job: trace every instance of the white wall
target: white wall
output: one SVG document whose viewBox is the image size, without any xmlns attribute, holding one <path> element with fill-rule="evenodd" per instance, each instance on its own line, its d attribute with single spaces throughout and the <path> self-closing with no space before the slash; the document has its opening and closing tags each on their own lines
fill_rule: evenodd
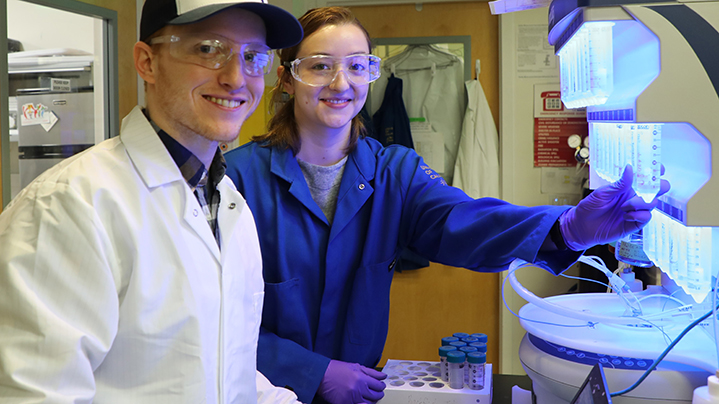
<svg viewBox="0 0 719 404">
<path fill-rule="evenodd" d="M 8 37 L 21 41 L 25 51 L 44 49 L 69 48 L 69 47 L 91 53 L 95 51 L 94 38 L 95 40 L 93 18 L 67 12 L 17 0 L 7 0 L 8 24 Z"/>
<path fill-rule="evenodd" d="M 547 25 L 547 8 L 535 9 L 500 15 L 500 124 L 501 190 L 503 199 L 514 204 L 532 206 L 552 204 L 552 195 L 541 193 L 541 168 L 534 167 L 534 146 L 533 142 L 534 124 L 533 105 L 535 84 L 559 83 L 558 70 L 543 77 L 521 78 L 517 71 L 517 32 L 520 26 L 533 25 Z M 525 374 L 517 355 L 519 344 L 525 333 L 517 318 L 502 305 L 500 315 L 500 374 Z M 560 277 L 556 277 L 542 270 L 529 268 L 518 271 L 517 276 L 523 285 L 540 297 L 565 293 L 574 282 Z M 508 284 L 505 290 L 508 305 L 516 313 L 526 302 L 515 293 Z M 502 282 L 506 276 L 505 272 L 501 276 Z"/>
</svg>

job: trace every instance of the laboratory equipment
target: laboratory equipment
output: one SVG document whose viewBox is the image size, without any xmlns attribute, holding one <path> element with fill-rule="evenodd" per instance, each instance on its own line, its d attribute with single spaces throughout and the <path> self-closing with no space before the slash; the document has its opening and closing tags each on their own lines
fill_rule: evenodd
<svg viewBox="0 0 719 404">
<path fill-rule="evenodd" d="M 693 404 L 715 404 L 719 403 L 719 370 L 716 375 L 709 376 L 707 382 L 707 386 L 701 387 L 697 389 L 694 393 Z"/>
<path fill-rule="evenodd" d="M 487 343 L 488 341 L 488 337 L 486 334 L 482 333 L 474 333 L 470 335 L 473 337 L 478 338 L 479 342 Z"/>
<path fill-rule="evenodd" d="M 617 180 L 627 165 L 633 166 L 633 189 L 647 202 L 658 194 L 661 178 L 668 179 L 673 189 L 658 198 L 659 202 L 642 234 L 641 247 L 647 258 L 661 270 L 661 283 L 638 292 L 626 284 L 627 275 L 611 281 L 616 294 L 573 294 L 540 299 L 521 286 L 514 273 L 529 264 L 515 263 L 508 278 L 518 293 L 530 302 L 519 311 L 520 322 L 527 332 L 518 351 L 524 369 L 532 379 L 537 404 L 570 403 L 593 365 L 604 364 L 606 379 L 615 404 L 655 402 L 691 404 L 695 389 L 707 385 L 707 378 L 719 368 L 719 350 L 711 316 L 719 266 L 719 216 L 716 212 L 719 189 L 719 60 L 715 47 L 719 40 L 719 1 L 651 1 L 623 2 L 608 0 L 554 0 L 549 7 L 549 40 L 560 60 L 561 97 L 567 108 L 586 107 L 589 130 L 590 188 L 595 188 Z"/>
<path fill-rule="evenodd" d="M 448 379 L 449 387 L 453 389 L 460 389 L 464 387 L 465 373 L 465 368 L 466 356 L 464 352 L 457 350 L 453 351 L 447 352 L 448 369 Z"/>
<path fill-rule="evenodd" d="M 449 388 L 449 382 L 441 380 L 439 362 L 415 361 L 388 359 L 382 371 L 389 376 L 384 380 L 386 385 L 384 398 L 378 401 L 378 404 L 403 404 L 412 403 L 435 404 L 492 404 L 492 365 L 488 363 L 485 364 L 484 386 L 478 390 L 471 389 L 467 386 L 457 389 Z"/>
<path fill-rule="evenodd" d="M 440 366 L 440 375 L 441 379 L 445 382 L 449 380 L 449 369 L 447 359 L 447 353 L 458 349 L 456 347 L 447 345 L 439 346 L 438 352 L 440 359 L 439 368 Z"/>
<path fill-rule="evenodd" d="M 484 382 L 486 358 L 486 354 L 479 352 L 471 352 L 467 353 L 468 373 L 467 387 L 473 390 L 481 390 L 484 386 Z"/>
<path fill-rule="evenodd" d="M 602 365 L 598 363 L 592 367 L 592 369 L 577 393 L 571 403 L 572 404 L 612 404 Z"/>
</svg>

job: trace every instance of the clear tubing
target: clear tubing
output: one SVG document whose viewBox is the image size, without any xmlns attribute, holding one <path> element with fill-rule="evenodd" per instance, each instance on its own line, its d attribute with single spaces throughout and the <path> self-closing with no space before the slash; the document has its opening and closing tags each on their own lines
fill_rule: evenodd
<svg viewBox="0 0 719 404">
<path fill-rule="evenodd" d="M 513 288 L 518 295 L 528 302 L 548 311 L 567 317 L 583 321 L 602 323 L 608 324 L 631 325 L 646 324 L 646 321 L 639 317 L 627 317 L 611 316 L 579 311 L 555 304 L 547 301 L 535 295 L 527 289 L 518 281 L 514 272 L 520 267 L 526 264 L 532 265 L 520 259 L 516 259 L 510 264 L 508 276 L 508 279 Z M 581 260 L 586 257 L 580 257 Z"/>
</svg>

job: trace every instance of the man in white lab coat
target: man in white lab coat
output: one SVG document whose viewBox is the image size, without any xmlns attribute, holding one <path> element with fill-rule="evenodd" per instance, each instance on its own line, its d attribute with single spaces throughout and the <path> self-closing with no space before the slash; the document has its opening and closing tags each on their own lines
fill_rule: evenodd
<svg viewBox="0 0 719 404">
<path fill-rule="evenodd" d="M 264 295 L 259 245 L 253 217 L 244 200 L 224 173 L 224 160 L 217 143 L 233 140 L 260 100 L 264 86 L 263 75 L 271 70 L 272 49 L 290 46 L 301 40 L 302 28 L 291 14 L 257 0 L 230 3 L 226 0 L 147 0 L 143 9 L 140 41 L 134 46 L 135 67 L 146 83 L 147 108 L 136 107 L 123 121 L 120 136 L 108 140 L 51 168 L 22 191 L 0 216 L 0 403 L 212 403 L 297 402 L 293 392 L 272 386 L 256 369 L 256 347 Z"/>
</svg>

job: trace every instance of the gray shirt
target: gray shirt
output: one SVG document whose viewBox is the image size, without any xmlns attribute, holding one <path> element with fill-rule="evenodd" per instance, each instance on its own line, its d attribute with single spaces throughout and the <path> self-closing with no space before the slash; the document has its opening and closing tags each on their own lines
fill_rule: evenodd
<svg viewBox="0 0 719 404">
<path fill-rule="evenodd" d="M 297 159 L 308 185 L 309 189 L 314 200 L 323 211 L 330 225 L 332 224 L 335 212 L 339 188 L 347 157 L 346 156 L 336 164 L 329 166 L 324 166 L 316 165 Z"/>
</svg>

